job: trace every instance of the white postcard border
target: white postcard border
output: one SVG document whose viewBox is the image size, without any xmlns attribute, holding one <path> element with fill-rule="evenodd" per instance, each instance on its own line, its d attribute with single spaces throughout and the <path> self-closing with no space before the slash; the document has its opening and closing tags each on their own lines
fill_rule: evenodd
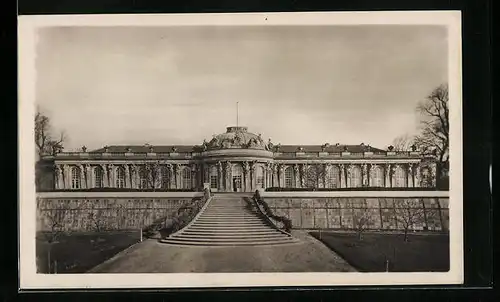
<svg viewBox="0 0 500 302">
<path fill-rule="evenodd" d="M 462 144 L 462 135 L 461 28 L 461 13 L 457 11 L 446 11 L 392 12 L 255 13 L 219 14 L 118 15 L 86 15 L 20 16 L 18 29 L 19 39 L 19 106 L 19 151 L 19 215 L 20 219 L 19 232 L 19 264 L 21 289 L 130 288 L 180 288 L 215 287 L 293 286 L 402 285 L 457 284 L 463 283 L 463 239 Z M 443 273 L 266 273 L 218 273 L 156 274 L 69 274 L 53 275 L 36 273 L 35 238 L 36 231 L 35 216 L 36 199 L 34 175 L 35 154 L 33 120 L 35 110 L 35 63 L 36 29 L 40 27 L 55 26 L 191 26 L 200 25 L 241 26 L 262 25 L 266 26 L 305 25 L 361 25 L 359 24 L 395 25 L 399 24 L 414 25 L 445 25 L 448 29 L 450 120 L 450 203 L 449 207 L 450 243 L 450 271 Z"/>
</svg>

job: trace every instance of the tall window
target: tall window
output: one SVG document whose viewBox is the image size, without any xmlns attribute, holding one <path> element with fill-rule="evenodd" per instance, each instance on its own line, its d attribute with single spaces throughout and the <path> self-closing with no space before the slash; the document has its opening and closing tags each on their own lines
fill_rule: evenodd
<svg viewBox="0 0 500 302">
<path fill-rule="evenodd" d="M 146 168 L 145 167 L 141 167 L 139 170 L 139 183 L 140 189 L 147 189 L 148 187 L 148 172 Z"/>
<path fill-rule="evenodd" d="M 372 174 L 371 172 L 372 177 L 371 182 L 371 186 L 376 187 L 383 187 L 384 183 L 384 175 L 382 167 L 378 166 L 372 166 Z"/>
<path fill-rule="evenodd" d="M 81 187 L 81 178 L 80 171 L 79 167 L 73 166 L 71 169 L 71 185 L 72 189 L 80 189 Z"/>
<path fill-rule="evenodd" d="M 326 187 L 329 188 L 337 188 L 338 186 L 338 182 L 339 168 L 336 166 L 331 166 L 326 176 Z"/>
<path fill-rule="evenodd" d="M 218 172 L 216 167 L 214 166 L 212 166 L 210 170 L 210 187 L 213 189 L 218 189 Z"/>
<path fill-rule="evenodd" d="M 97 165 L 94 169 L 94 187 L 96 188 L 100 188 L 104 187 L 103 171 L 102 167 L 98 166 Z"/>
<path fill-rule="evenodd" d="M 162 166 L 161 169 L 161 187 L 164 189 L 169 189 L 170 187 L 170 177 L 171 177 L 169 168 L 165 166 Z"/>
<path fill-rule="evenodd" d="M 238 164 L 234 165 L 233 164 L 232 170 L 233 186 L 237 189 L 241 189 L 242 187 L 242 182 L 243 168 Z"/>
<path fill-rule="evenodd" d="M 124 188 L 125 186 L 125 171 L 124 167 L 118 167 L 116 173 L 116 187 L 119 188 Z"/>
<path fill-rule="evenodd" d="M 182 171 L 182 180 L 183 180 L 182 184 L 182 188 L 185 189 L 191 189 L 192 185 L 191 178 L 191 170 L 189 167 L 185 167 Z"/>
<path fill-rule="evenodd" d="M 264 168 L 262 167 L 257 167 L 256 172 L 256 177 L 257 187 L 262 188 L 264 188 Z"/>
<path fill-rule="evenodd" d="M 394 187 L 405 187 L 406 185 L 406 177 L 404 169 L 400 166 L 397 166 L 394 173 Z"/>
<path fill-rule="evenodd" d="M 293 168 L 289 166 L 287 167 L 286 167 L 284 171 L 285 185 L 286 188 L 290 188 L 293 187 Z"/>
<path fill-rule="evenodd" d="M 361 171 L 360 167 L 356 166 L 354 166 L 351 171 L 350 180 L 350 187 L 361 187 L 362 185 L 362 178 Z"/>
</svg>

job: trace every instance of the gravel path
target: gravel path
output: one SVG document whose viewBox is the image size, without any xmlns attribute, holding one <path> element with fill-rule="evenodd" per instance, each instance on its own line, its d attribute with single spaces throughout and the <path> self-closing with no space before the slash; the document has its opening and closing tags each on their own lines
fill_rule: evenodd
<svg viewBox="0 0 500 302">
<path fill-rule="evenodd" d="M 161 243 L 155 240 L 147 240 L 123 251 L 112 258 L 89 271 L 89 273 L 191 273 L 244 272 L 345 272 L 356 271 L 339 256 L 313 237 L 309 236 L 306 232 L 294 231 L 293 235 L 300 239 L 299 243 L 287 245 L 238 247 L 196 247 L 178 246 Z"/>
</svg>

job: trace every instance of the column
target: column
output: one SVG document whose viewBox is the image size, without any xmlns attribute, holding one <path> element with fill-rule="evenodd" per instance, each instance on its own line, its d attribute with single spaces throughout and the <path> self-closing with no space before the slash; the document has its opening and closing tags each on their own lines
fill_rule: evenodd
<svg viewBox="0 0 500 302">
<path fill-rule="evenodd" d="M 280 164 L 278 172 L 279 172 L 278 179 L 278 183 L 279 187 L 285 187 L 285 176 L 284 174 L 286 166 L 284 164 Z"/>
<path fill-rule="evenodd" d="M 340 187 L 342 188 L 346 188 L 347 186 L 347 184 L 345 176 L 345 166 L 346 165 L 342 164 L 340 166 Z"/>
<path fill-rule="evenodd" d="M 389 188 L 390 186 L 391 188 L 391 164 L 386 164 L 385 167 L 384 171 L 385 175 L 385 187 Z"/>
<path fill-rule="evenodd" d="M 116 166 L 112 164 L 110 166 L 110 186 L 111 188 L 115 188 L 116 186 L 116 172 L 117 166 Z"/>
<path fill-rule="evenodd" d="M 101 166 L 103 173 L 102 178 L 103 176 L 103 187 L 109 187 L 109 182 L 108 169 L 107 164 L 102 164 Z"/>
<path fill-rule="evenodd" d="M 279 187 L 278 174 L 278 165 L 276 164 L 274 164 L 272 168 L 273 178 L 273 187 Z"/>
<path fill-rule="evenodd" d="M 272 187 L 272 165 L 271 163 L 267 163 L 265 167 L 266 175 L 265 174 L 266 178 L 265 180 L 266 182 L 266 188 L 271 187 Z"/>
<path fill-rule="evenodd" d="M 420 164 L 418 164 L 416 165 L 415 174 L 415 179 L 414 186 L 417 187 L 421 187 L 421 168 Z"/>
<path fill-rule="evenodd" d="M 411 163 L 409 163 L 407 169 L 407 180 L 408 178 L 407 185 L 409 187 L 413 187 L 413 164 Z"/>
<path fill-rule="evenodd" d="M 251 168 L 251 190 L 252 192 L 256 190 L 256 170 L 257 166 L 255 162 L 254 161 L 251 165 L 250 170 Z"/>
<path fill-rule="evenodd" d="M 182 182 L 181 175 L 181 165 L 179 164 L 175 164 L 175 184 L 177 189 L 181 188 L 181 180 Z"/>
<path fill-rule="evenodd" d="M 93 183 L 92 179 L 93 175 L 91 166 L 88 164 L 86 164 L 85 167 L 86 173 L 85 171 L 86 179 L 86 188 L 91 188 L 93 187 Z"/>
<path fill-rule="evenodd" d="M 63 173 L 61 165 L 56 165 L 55 168 L 55 177 L 56 175 L 55 189 L 64 189 L 64 184 Z"/>
<path fill-rule="evenodd" d="M 232 181 L 232 163 L 228 161 L 225 164 L 225 190 L 228 191 L 228 192 L 233 190 Z"/>
<path fill-rule="evenodd" d="M 333 179 L 329 176 L 331 175 L 331 171 L 332 167 L 331 163 L 327 163 L 326 165 L 325 163 L 325 170 L 324 174 L 325 178 L 324 186 L 325 188 L 329 188 L 333 187 L 333 183 L 332 185 Z"/>
<path fill-rule="evenodd" d="M 126 164 L 124 165 L 125 175 L 125 188 L 131 188 L 131 181 L 130 172 L 130 168 L 128 164 Z"/>
<path fill-rule="evenodd" d="M 369 186 L 368 167 L 366 163 L 362 165 L 362 185 L 363 187 L 367 187 Z"/>
<path fill-rule="evenodd" d="M 352 173 L 354 166 L 351 164 L 347 167 L 346 172 L 347 175 L 346 180 L 346 187 L 348 188 L 353 187 L 352 178 Z"/>
<path fill-rule="evenodd" d="M 196 179 L 197 175 L 197 166 L 194 164 L 192 164 L 191 167 L 191 187 L 194 191 L 195 190 L 197 189 L 196 185 L 197 183 Z"/>
<path fill-rule="evenodd" d="M 70 189 L 71 187 L 71 176 L 70 166 L 66 164 L 64 165 L 63 166 L 64 189 Z"/>
<path fill-rule="evenodd" d="M 243 164 L 244 180 L 243 179 L 242 190 L 244 192 L 249 192 L 250 190 L 250 166 L 248 162 L 246 160 Z"/>
</svg>

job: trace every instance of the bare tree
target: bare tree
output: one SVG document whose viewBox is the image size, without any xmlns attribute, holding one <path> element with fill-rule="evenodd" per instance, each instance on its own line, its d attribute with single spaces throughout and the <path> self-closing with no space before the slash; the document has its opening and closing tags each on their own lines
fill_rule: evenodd
<svg viewBox="0 0 500 302">
<path fill-rule="evenodd" d="M 414 140 L 415 138 L 411 136 L 406 134 L 407 135 L 402 135 L 394 139 L 393 143 L 394 151 L 407 151 L 411 149 L 412 145 L 414 145 Z"/>
<path fill-rule="evenodd" d="M 139 172 L 141 175 L 141 179 L 145 180 L 145 189 L 151 189 L 154 191 L 161 187 L 161 177 L 163 170 L 167 168 L 163 161 L 159 161 L 148 162 L 144 162 L 141 166 Z"/>
<path fill-rule="evenodd" d="M 65 226 L 65 222 L 68 216 L 70 208 L 69 204 L 65 202 L 60 202 L 54 208 L 43 210 L 44 215 L 43 215 L 46 219 L 49 230 L 43 233 L 45 238 L 45 240 L 48 244 L 47 258 L 48 268 L 48 272 L 51 273 L 52 255 L 51 255 L 54 243 L 56 243 L 60 236 L 66 233 Z"/>
<path fill-rule="evenodd" d="M 404 199 L 399 201 L 395 201 L 394 207 L 395 207 L 395 216 L 398 225 L 402 227 L 404 231 L 404 241 L 408 241 L 408 234 L 409 230 L 413 228 L 419 224 L 425 223 L 425 211 L 421 204 L 418 200 Z"/>
<path fill-rule="evenodd" d="M 91 209 L 89 212 L 88 216 L 88 220 L 90 224 L 91 229 L 97 233 L 107 230 L 108 222 L 107 223 L 107 218 L 105 214 L 106 209 L 98 208 L 94 208 L 93 205 Z"/>
<path fill-rule="evenodd" d="M 374 215 L 373 211 L 372 211 L 365 205 L 364 207 L 360 208 L 353 208 L 353 216 L 352 214 L 353 224 L 354 228 L 357 234 L 358 240 L 362 240 L 362 235 L 365 230 L 373 223 L 374 219 L 373 217 Z"/>
<path fill-rule="evenodd" d="M 62 151 L 64 147 L 63 144 L 67 139 L 66 135 L 63 131 L 56 135 L 53 132 L 49 117 L 48 117 L 42 113 L 37 109 L 35 116 L 35 143 L 37 150 L 38 159 L 45 155 L 49 154 L 53 154 Z"/>
<path fill-rule="evenodd" d="M 449 102 L 448 87 L 446 83 L 436 88 L 418 105 L 417 110 L 421 117 L 421 133 L 416 137 L 415 142 L 422 152 L 427 155 L 431 155 L 436 157 L 439 163 L 438 168 L 438 179 L 442 179 L 444 172 L 448 170 L 449 152 Z"/>
<path fill-rule="evenodd" d="M 302 179 L 301 179 L 303 188 L 304 187 L 313 188 L 319 188 L 320 184 L 324 182 L 326 174 L 326 171 L 323 165 L 311 165 L 305 167 L 304 166 Z"/>
</svg>

